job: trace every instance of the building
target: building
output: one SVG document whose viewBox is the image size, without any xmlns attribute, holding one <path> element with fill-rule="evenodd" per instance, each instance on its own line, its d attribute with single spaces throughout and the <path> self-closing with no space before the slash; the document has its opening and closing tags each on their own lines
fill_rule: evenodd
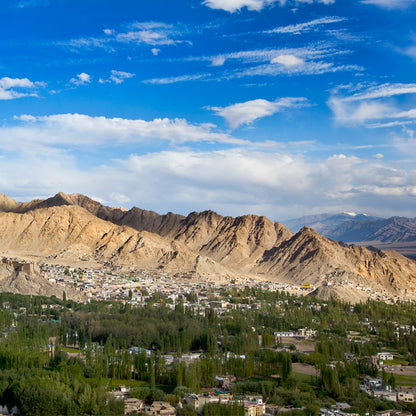
<svg viewBox="0 0 416 416">
<path fill-rule="evenodd" d="M 415 401 L 414 396 L 414 394 L 410 392 L 397 392 L 397 400 L 400 401 L 409 402 L 413 403 Z"/>
<path fill-rule="evenodd" d="M 264 415 L 266 411 L 266 407 L 261 398 L 259 398 L 255 400 L 257 401 L 244 401 L 244 412 L 245 416 L 259 416 Z"/>
<path fill-rule="evenodd" d="M 134 398 L 127 398 L 124 402 L 125 406 L 124 410 L 124 414 L 127 415 L 134 413 L 138 413 L 143 410 L 144 406 L 143 402 L 141 400 Z"/>
<path fill-rule="evenodd" d="M 192 406 L 197 412 L 199 409 L 200 404 L 199 403 L 199 399 L 198 395 L 194 394 L 186 394 L 184 398 L 184 402 L 187 404 Z"/>
<path fill-rule="evenodd" d="M 393 354 L 389 352 L 379 352 L 381 353 L 377 353 L 377 359 L 380 361 L 386 361 L 393 360 Z"/>
<path fill-rule="evenodd" d="M 151 416 L 176 416 L 176 412 L 175 408 L 168 403 L 167 402 L 159 401 L 155 401 L 150 408 L 150 409 L 147 413 Z"/>
</svg>

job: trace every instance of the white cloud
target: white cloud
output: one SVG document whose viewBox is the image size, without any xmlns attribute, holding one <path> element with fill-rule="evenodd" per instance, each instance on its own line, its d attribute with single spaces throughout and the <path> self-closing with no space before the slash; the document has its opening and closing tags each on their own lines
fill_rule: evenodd
<svg viewBox="0 0 416 416">
<path fill-rule="evenodd" d="M 341 55 L 349 54 L 350 50 L 336 49 L 332 43 L 323 43 L 316 45 L 312 44 L 305 47 L 294 48 L 266 49 L 258 49 L 242 51 L 232 52 L 225 54 L 210 56 L 189 57 L 185 60 L 192 61 L 206 61 L 212 63 L 216 61 L 222 64 L 226 61 L 240 62 L 246 64 L 252 64 L 268 62 L 281 55 L 294 55 L 303 59 L 314 60 L 328 58 Z"/>
<path fill-rule="evenodd" d="M 156 48 L 152 48 L 151 51 L 154 56 L 157 56 L 159 54 L 160 50 L 161 49 Z"/>
<path fill-rule="evenodd" d="M 13 88 L 34 88 L 36 87 L 35 83 L 26 78 L 21 79 L 15 78 L 4 77 L 0 79 L 0 88 L 7 90 Z"/>
<path fill-rule="evenodd" d="M 0 79 L 0 100 L 10 100 L 30 96 L 37 96 L 37 92 L 26 92 L 16 91 L 16 89 L 31 90 L 33 91 L 39 87 L 45 86 L 45 84 L 41 82 L 33 82 L 26 78 L 16 78 L 4 77 Z"/>
<path fill-rule="evenodd" d="M 207 79 L 212 75 L 208 73 L 206 74 L 201 74 L 183 75 L 174 77 L 158 78 L 151 79 L 142 81 L 145 83 L 160 85 L 177 83 L 178 82 L 186 82 L 200 80 L 205 80 Z"/>
<path fill-rule="evenodd" d="M 172 45 L 183 42 L 179 37 L 181 36 L 181 32 L 172 25 L 170 25 L 160 22 L 136 22 L 129 25 L 130 30 L 129 31 L 116 34 L 115 39 L 116 41 L 126 43 L 135 43 L 139 44 L 141 43 L 153 46 L 168 45 Z"/>
<path fill-rule="evenodd" d="M 248 10 L 254 10 L 259 11 L 268 5 L 272 4 L 277 0 L 206 0 L 202 3 L 213 9 L 222 9 L 232 13 L 242 9 L 243 7 L 247 7 Z"/>
<path fill-rule="evenodd" d="M 274 29 L 265 31 L 262 33 L 292 34 L 299 35 L 299 34 L 312 31 L 313 30 L 320 26 L 329 24 L 338 23 L 346 20 L 345 18 L 334 16 L 327 16 L 329 17 L 320 18 L 312 20 L 308 22 L 291 25 L 286 26 L 278 27 Z"/>
<path fill-rule="evenodd" d="M 76 77 L 71 79 L 70 82 L 74 84 L 79 86 L 89 84 L 91 81 L 91 76 L 88 74 L 83 72 L 83 73 L 78 74 Z"/>
<path fill-rule="evenodd" d="M 13 127 L 5 127 L 0 129 L 0 144 L 4 147 L 12 148 L 17 142 L 23 148 L 34 143 L 51 146 L 60 145 L 86 146 L 93 145 L 119 145 L 125 143 L 133 143 L 138 144 L 157 140 L 168 142 L 173 145 L 191 142 L 215 142 L 241 144 L 245 142 L 234 138 L 227 134 L 215 131 L 215 126 L 211 124 L 192 124 L 183 119 L 170 119 L 166 118 L 149 121 L 138 119 L 132 119 L 97 117 L 80 114 L 57 114 L 48 116 L 41 116 L 23 115 L 15 118 L 21 124 Z"/>
<path fill-rule="evenodd" d="M 416 94 L 416 84 L 406 84 L 400 83 L 392 84 L 388 83 L 377 86 L 373 86 L 361 92 L 352 95 L 343 99 L 346 101 L 358 101 L 370 99 L 374 99 L 391 97 L 399 95 L 403 95 Z"/>
<path fill-rule="evenodd" d="M 403 49 L 398 49 L 399 52 L 412 58 L 416 60 L 416 45 L 412 45 L 408 47 Z"/>
<path fill-rule="evenodd" d="M 232 70 L 225 70 L 221 73 L 210 73 L 188 74 L 174 77 L 158 78 L 142 81 L 146 83 L 161 84 L 199 80 L 220 80 L 256 76 L 301 75 L 314 75 L 344 71 L 360 72 L 362 68 L 355 65 L 334 64 L 336 57 L 351 53 L 350 51 L 332 48 L 332 44 L 321 44 L 300 48 L 262 49 L 235 52 L 213 56 L 203 56 L 186 58 L 187 61 L 206 61 L 211 63 L 211 66 L 222 67 L 225 63 L 234 64 L 245 64 L 239 68 Z M 278 65 L 271 63 L 281 60 L 282 64 Z M 304 60 L 306 62 L 302 66 L 300 60 Z M 296 56 L 296 61 L 300 65 L 294 65 Z"/>
<path fill-rule="evenodd" d="M 135 74 L 122 71 L 113 70 L 112 69 L 110 78 L 114 83 L 118 84 L 122 83 L 126 79 L 127 79 L 131 78 L 135 76 Z"/>
<path fill-rule="evenodd" d="M 398 84 L 386 84 L 370 87 L 358 92 L 345 96 L 339 95 L 339 91 L 334 91 L 331 97 L 328 101 L 328 105 L 331 109 L 334 115 L 336 121 L 342 124 L 361 124 L 367 127 L 376 128 L 400 126 L 405 125 L 408 120 L 416 120 L 416 108 L 405 108 L 406 104 L 405 100 L 401 100 L 402 96 L 416 94 L 416 84 Z"/>
<path fill-rule="evenodd" d="M 370 120 L 377 120 L 385 118 L 396 112 L 395 108 L 386 104 L 375 102 L 362 102 L 358 104 L 348 104 L 348 101 L 334 97 L 332 97 L 328 102 L 328 104 L 335 116 L 336 121 L 343 123 L 363 124 Z"/>
<path fill-rule="evenodd" d="M 214 111 L 216 115 L 222 116 L 233 129 L 245 124 L 252 124 L 255 120 L 272 115 L 285 109 L 298 107 L 304 105 L 307 99 L 303 98 L 285 97 L 272 102 L 262 99 L 258 99 L 236 104 L 226 107 L 211 107 L 210 109 Z"/>
<path fill-rule="evenodd" d="M 226 61 L 226 57 L 224 55 L 220 55 L 212 58 L 212 66 L 220 66 L 224 65 L 225 61 Z"/>
<path fill-rule="evenodd" d="M 361 0 L 361 2 L 365 4 L 369 4 L 381 7 L 381 8 L 390 9 L 400 9 L 410 7 L 416 4 L 416 0 Z"/>
<path fill-rule="evenodd" d="M 282 65 L 286 67 L 286 68 L 290 68 L 302 65 L 306 64 L 305 63 L 304 59 L 298 57 L 294 55 L 279 55 L 271 60 L 272 65 L 273 64 L 277 63 Z"/>
<path fill-rule="evenodd" d="M 104 79 L 100 78 L 99 83 L 103 84 L 108 83 L 112 83 L 119 84 L 123 83 L 126 79 L 129 79 L 135 77 L 135 74 L 127 72 L 115 70 L 112 70 L 111 73 L 110 77 L 108 79 Z"/>
<path fill-rule="evenodd" d="M 170 25 L 162 22 L 135 22 L 124 26 L 121 30 L 107 28 L 103 30 L 105 36 L 100 37 L 96 36 L 74 39 L 64 42 L 58 42 L 59 45 L 68 46 L 74 49 L 88 49 L 101 48 L 113 52 L 123 44 L 128 45 L 169 46 L 181 43 L 190 43 L 183 39 L 183 32 L 187 32 L 186 27 Z M 156 48 L 152 48 L 152 53 L 159 50 Z"/>
<path fill-rule="evenodd" d="M 335 0 L 204 0 L 202 4 L 203 4 L 210 8 L 215 9 L 221 9 L 226 11 L 232 13 L 239 11 L 245 7 L 249 10 L 254 11 L 260 11 L 264 8 L 271 5 L 277 4 L 282 7 L 288 5 L 286 6 L 291 6 L 303 4 L 319 3 L 327 5 L 335 4 Z"/>
<path fill-rule="evenodd" d="M 314 160 L 286 152 L 256 152 L 239 149 L 218 151 L 166 151 L 141 155 L 132 154 L 125 159 L 107 161 L 106 165 L 92 167 L 81 165 L 72 157 L 66 154 L 39 156 L 10 157 L 0 163 L 0 185 L 3 192 L 22 200 L 41 195 L 54 195 L 57 191 L 78 192 L 95 196 L 111 205 L 123 205 L 127 202 L 163 213 L 169 211 L 186 214 L 195 210 L 213 209 L 227 215 L 240 215 L 250 213 L 268 216 L 274 220 L 296 217 L 310 212 L 312 206 L 316 212 L 335 211 L 366 211 L 380 215 L 414 215 L 414 206 L 416 169 L 391 168 L 383 159 L 362 159 L 339 154 L 320 160 Z M 24 164 L 32 174 L 28 176 L 20 167 Z"/>
</svg>

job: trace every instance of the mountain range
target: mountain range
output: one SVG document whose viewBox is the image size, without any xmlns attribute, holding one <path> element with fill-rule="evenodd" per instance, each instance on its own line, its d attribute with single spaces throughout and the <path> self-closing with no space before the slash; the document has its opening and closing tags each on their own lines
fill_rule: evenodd
<svg viewBox="0 0 416 416">
<path fill-rule="evenodd" d="M 373 217 L 364 214 L 342 213 L 340 214 L 324 214 L 302 217 L 297 219 L 289 220 L 284 222 L 291 230 L 296 231 L 300 229 L 304 226 L 309 226 L 328 238 L 343 242 L 376 247 L 382 249 L 393 249 L 409 257 L 416 259 L 416 218 L 396 217 L 385 218 Z"/>
<path fill-rule="evenodd" d="M 259 279 L 296 284 L 310 284 L 317 287 L 328 286 L 347 287 L 352 296 L 362 297 L 361 287 L 370 287 L 380 292 L 415 295 L 416 262 L 393 251 L 370 250 L 364 247 L 339 243 L 321 235 L 311 227 L 306 226 L 294 233 L 284 225 L 262 216 L 248 215 L 237 217 L 222 216 L 212 211 L 194 212 L 186 216 L 169 213 L 162 215 L 134 207 L 130 210 L 108 207 L 83 195 L 58 193 L 53 197 L 43 200 L 19 203 L 5 195 L 0 195 L 0 252 L 22 256 L 32 256 L 66 262 L 82 259 L 97 262 L 110 262 L 114 264 L 162 272 L 172 275 L 177 274 L 197 279 L 210 279 L 216 281 L 229 281 L 233 279 Z"/>
</svg>

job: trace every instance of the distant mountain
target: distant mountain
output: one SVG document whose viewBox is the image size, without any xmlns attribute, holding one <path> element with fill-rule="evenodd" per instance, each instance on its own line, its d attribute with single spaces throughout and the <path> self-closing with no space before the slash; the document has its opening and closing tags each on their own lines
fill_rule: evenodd
<svg viewBox="0 0 416 416">
<path fill-rule="evenodd" d="M 394 249 L 411 257 L 416 256 L 416 218 L 392 217 L 388 219 L 368 216 L 361 214 L 352 214 L 345 213 L 336 215 L 328 214 L 324 214 L 313 216 L 309 216 L 284 222 L 293 232 L 306 225 L 311 227 L 326 237 L 334 240 L 365 245 L 369 245 L 385 249 Z"/>
<path fill-rule="evenodd" d="M 313 228 L 320 233 L 330 238 L 328 234 L 332 229 L 336 229 L 345 224 L 353 222 L 358 224 L 380 220 L 382 218 L 368 216 L 364 214 L 346 213 L 332 214 L 324 213 L 322 214 L 305 216 L 295 219 L 284 221 L 285 225 L 294 232 L 296 232 L 306 225 Z"/>
<path fill-rule="evenodd" d="M 129 210 L 107 207 L 83 195 L 60 193 L 51 198 L 20 204 L 5 196 L 0 196 L 0 251 L 11 251 L 18 254 L 62 259 L 67 261 L 80 259 L 96 262 L 108 261 L 121 265 L 133 265 L 142 269 L 163 271 L 170 274 L 185 274 L 204 279 L 260 278 L 295 284 L 309 283 L 318 287 L 333 283 L 380 287 L 388 291 L 402 293 L 406 290 L 413 293 L 416 276 L 416 262 L 395 253 L 344 245 L 326 238 L 310 227 L 304 227 L 294 234 L 284 225 L 261 216 L 247 215 L 235 218 L 222 216 L 212 211 L 194 212 L 185 217 L 170 213 L 163 215 L 135 208 Z M 342 225 L 365 224 L 379 219 L 347 220 L 352 215 L 347 214 Z M 314 222 L 334 226 L 335 218 L 322 216 Z"/>
</svg>

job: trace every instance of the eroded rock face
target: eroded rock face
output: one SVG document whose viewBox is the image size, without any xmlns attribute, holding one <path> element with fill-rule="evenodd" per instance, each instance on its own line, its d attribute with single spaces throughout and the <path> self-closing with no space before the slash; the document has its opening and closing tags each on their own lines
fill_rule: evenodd
<svg viewBox="0 0 416 416">
<path fill-rule="evenodd" d="M 62 299 L 64 290 L 68 299 L 72 299 L 78 301 L 84 301 L 84 295 L 80 292 L 74 289 L 62 286 L 50 281 L 39 273 L 36 269 L 36 265 L 25 263 L 21 265 L 24 267 L 16 267 L 16 265 L 8 264 L 0 260 L 0 291 L 28 295 L 51 296 L 55 296 Z"/>
<path fill-rule="evenodd" d="M 143 269 L 189 272 L 199 276 L 206 274 L 217 276 L 261 276 L 271 280 L 290 282 L 298 284 L 308 283 L 320 286 L 330 279 L 336 282 L 372 283 L 380 285 L 389 291 L 415 291 L 416 263 L 394 252 L 371 251 L 362 247 L 342 245 L 324 237 L 311 228 L 305 227 L 295 234 L 283 225 L 263 217 L 248 215 L 235 218 L 222 216 L 212 211 L 194 212 L 185 217 L 170 213 L 163 215 L 135 208 L 128 211 L 122 208 L 111 208 L 80 194 L 68 195 L 61 193 L 46 200 L 20 204 L 5 196 L 0 199 L 0 251 L 12 250 L 17 253 L 63 258 L 76 258 L 87 257 L 100 261 L 110 260 L 117 264 L 132 264 Z"/>
</svg>

